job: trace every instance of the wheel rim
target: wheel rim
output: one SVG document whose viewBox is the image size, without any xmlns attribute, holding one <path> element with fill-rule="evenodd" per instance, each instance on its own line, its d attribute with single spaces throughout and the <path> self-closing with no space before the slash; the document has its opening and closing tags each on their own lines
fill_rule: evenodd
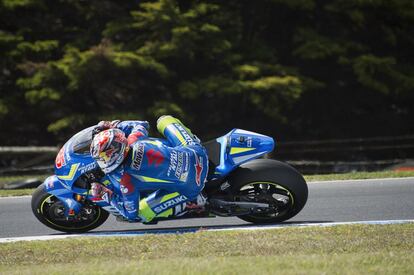
<svg viewBox="0 0 414 275">
<path fill-rule="evenodd" d="M 276 183 L 272 182 L 252 182 L 242 186 L 239 190 L 238 194 L 235 196 L 235 200 L 242 201 L 265 203 L 269 204 L 273 211 L 269 213 L 258 214 L 250 215 L 246 215 L 256 218 L 265 219 L 263 220 L 270 219 L 279 218 L 285 216 L 293 210 L 295 201 L 293 195 L 289 190 L 282 186 Z"/>
<path fill-rule="evenodd" d="M 97 223 L 102 213 L 100 207 L 94 205 L 84 204 L 80 211 L 80 213 L 72 217 L 67 218 L 64 214 L 65 210 L 64 204 L 54 196 L 50 195 L 44 199 L 40 205 L 39 211 L 47 222 L 58 228 L 66 230 L 81 230 L 92 226 Z"/>
</svg>

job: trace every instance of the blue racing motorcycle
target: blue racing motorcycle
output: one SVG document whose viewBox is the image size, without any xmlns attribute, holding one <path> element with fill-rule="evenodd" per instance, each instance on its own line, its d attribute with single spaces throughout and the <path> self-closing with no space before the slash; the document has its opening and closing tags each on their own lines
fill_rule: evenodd
<svg viewBox="0 0 414 275">
<path fill-rule="evenodd" d="M 154 222 L 164 220 L 218 216 L 236 216 L 243 220 L 254 223 L 278 223 L 289 219 L 301 211 L 307 201 L 308 193 L 307 183 L 299 172 L 287 164 L 276 160 L 260 158 L 274 149 L 275 144 L 272 138 L 261 134 L 239 129 L 233 129 L 228 134 L 203 144 L 207 150 L 209 161 L 209 172 L 203 193 L 207 196 L 207 203 L 204 211 L 190 210 L 179 216 L 164 218 L 155 218 Z M 55 175 L 48 177 L 43 184 L 39 186 L 33 195 L 31 204 L 33 213 L 40 222 L 53 229 L 65 232 L 87 232 L 103 224 L 110 214 L 120 216 L 116 209 L 111 206 L 106 200 L 94 200 L 90 193 L 90 182 L 96 181 L 97 164 L 91 156 L 89 151 L 95 125 L 78 133 L 68 140 L 58 153 L 55 164 Z M 154 182 L 137 186 L 141 198 L 161 188 Z M 112 183 L 104 174 L 98 180 L 111 189 Z M 168 146 L 168 141 L 163 139 L 150 138 L 149 142 L 161 142 Z"/>
</svg>

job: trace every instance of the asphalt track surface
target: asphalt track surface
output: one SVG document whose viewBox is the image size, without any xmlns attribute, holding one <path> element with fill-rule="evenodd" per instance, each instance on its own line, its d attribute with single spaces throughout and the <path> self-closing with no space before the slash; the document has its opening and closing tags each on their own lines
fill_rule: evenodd
<svg viewBox="0 0 414 275">
<path fill-rule="evenodd" d="M 402 178 L 400 179 L 387 179 L 365 180 L 314 182 L 309 184 L 309 199 L 304 209 L 298 215 L 286 222 L 287 224 L 336 222 L 400 220 L 405 219 L 414 219 L 414 178 Z M 0 238 L 29 236 L 52 235 L 61 234 L 60 232 L 50 229 L 38 222 L 31 212 L 30 197 L 0 198 Z M 168 221 L 161 222 L 156 225 L 144 225 L 137 223 L 132 224 L 115 222 L 115 218 L 111 217 L 100 227 L 92 232 L 114 232 L 137 231 L 149 232 L 165 229 L 182 229 L 198 227 L 209 228 L 230 228 L 238 226 L 245 226 L 250 224 L 234 217 L 228 218 L 220 217 L 199 219 Z"/>
</svg>

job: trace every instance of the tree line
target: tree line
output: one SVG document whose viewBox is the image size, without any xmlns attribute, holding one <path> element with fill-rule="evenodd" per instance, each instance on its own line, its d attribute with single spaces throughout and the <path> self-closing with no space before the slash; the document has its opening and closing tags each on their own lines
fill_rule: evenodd
<svg viewBox="0 0 414 275">
<path fill-rule="evenodd" d="M 52 145 L 65 140 L 77 131 L 100 120 L 121 119 L 149 120 L 154 126 L 157 116 L 171 113 L 179 118 L 204 140 L 216 137 L 235 127 L 247 129 L 271 135 L 281 140 L 327 139 L 332 138 L 402 135 L 414 132 L 414 2 L 410 0 L 262 0 L 258 1 L 236 0 L 219 1 L 171 0 L 140 1 L 136 0 L 0 0 L 0 145 Z"/>
</svg>

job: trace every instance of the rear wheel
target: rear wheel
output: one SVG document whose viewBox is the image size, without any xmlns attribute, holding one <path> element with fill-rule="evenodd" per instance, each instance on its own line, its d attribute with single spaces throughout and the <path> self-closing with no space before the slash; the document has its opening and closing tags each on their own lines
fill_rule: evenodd
<svg viewBox="0 0 414 275">
<path fill-rule="evenodd" d="M 37 219 L 44 224 L 49 227 L 56 230 L 69 233 L 79 233 L 86 232 L 98 227 L 105 222 L 109 215 L 106 211 L 95 205 L 85 202 L 79 214 L 73 217 L 68 218 L 64 215 L 65 211 L 65 206 L 58 198 L 50 194 L 45 191 L 44 185 L 40 185 L 32 195 L 32 203 L 31 201 L 32 210 Z"/>
<path fill-rule="evenodd" d="M 263 213 L 245 215 L 237 217 L 246 221 L 256 223 L 276 223 L 284 221 L 291 218 L 301 211 L 306 203 L 308 195 L 308 189 L 305 180 L 299 172 L 287 164 L 279 161 L 267 159 L 259 159 L 247 163 L 243 165 L 234 172 L 229 181 L 235 201 L 264 203 L 269 204 L 269 209 Z"/>
</svg>

